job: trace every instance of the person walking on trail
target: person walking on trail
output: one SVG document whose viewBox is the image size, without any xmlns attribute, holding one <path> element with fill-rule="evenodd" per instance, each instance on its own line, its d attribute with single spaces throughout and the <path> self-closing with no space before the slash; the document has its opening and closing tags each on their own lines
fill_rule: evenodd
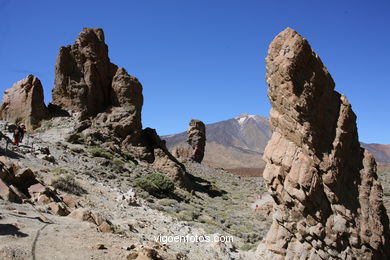
<svg viewBox="0 0 390 260">
<path fill-rule="evenodd" d="M 14 137 L 13 135 L 14 139 L 13 141 L 14 145 L 20 146 L 19 145 L 19 144 L 22 140 L 24 135 L 24 130 L 21 124 L 20 126 L 16 127 L 16 129 L 14 131 Z"/>
<path fill-rule="evenodd" d="M 20 133 L 20 143 L 23 141 L 26 130 L 26 126 L 23 124 L 21 124 L 19 128 L 21 129 L 19 129 Z"/>
<path fill-rule="evenodd" d="M 18 127 L 14 130 L 13 137 L 13 143 L 18 146 L 20 141 L 20 127 Z"/>
</svg>

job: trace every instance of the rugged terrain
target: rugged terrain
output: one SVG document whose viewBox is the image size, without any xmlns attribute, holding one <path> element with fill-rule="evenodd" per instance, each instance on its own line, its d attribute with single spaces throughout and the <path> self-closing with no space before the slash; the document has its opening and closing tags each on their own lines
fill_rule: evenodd
<svg viewBox="0 0 390 260">
<path fill-rule="evenodd" d="M 177 186 L 173 195 L 162 198 L 151 195 L 137 186 L 135 180 L 157 171 L 146 163 L 128 161 L 121 155 L 92 146 L 68 143 L 63 139 L 72 129 L 72 118 L 63 118 L 46 122 L 46 127 L 28 136 L 21 147 L 14 147 L 10 143 L 8 152 L 2 151 L 5 156 L 13 156 L 21 164 L 34 170 L 38 179 L 49 185 L 59 177 L 70 176 L 76 180 L 76 188 L 67 190 L 67 186 L 58 186 L 58 191 L 61 195 L 70 194 L 80 206 L 104 217 L 112 223 L 113 232 L 106 233 L 99 231 L 94 224 L 69 217 L 53 215 L 47 205 L 18 204 L 0 200 L 1 204 L 0 235 L 1 246 L 0 253 L 5 259 L 39 259 L 133 259 L 130 255 L 143 254 L 143 250 L 155 250 L 164 259 L 247 259 L 249 249 L 254 248 L 264 236 L 270 224 L 269 217 L 269 198 L 256 203 L 264 208 L 256 210 L 255 202 L 264 195 L 265 189 L 261 177 L 243 178 L 190 161 L 184 162 L 188 172 L 198 186 L 197 191 L 189 192 Z M 156 235 L 188 235 L 208 235 L 217 234 L 234 236 L 233 243 L 169 243 L 165 245 L 154 241 Z M 42 147 L 48 147 L 54 160 L 50 162 L 35 154 Z M 134 190 L 136 195 L 136 203 L 127 201 L 126 194 L 129 190 Z M 0 147 L 4 148 L 6 144 L 4 139 Z M 101 245 L 107 249 L 98 249 Z"/>
</svg>

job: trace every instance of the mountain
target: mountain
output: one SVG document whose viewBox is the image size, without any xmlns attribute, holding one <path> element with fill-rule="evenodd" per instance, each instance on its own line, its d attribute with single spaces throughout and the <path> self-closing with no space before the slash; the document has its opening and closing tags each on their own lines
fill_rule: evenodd
<svg viewBox="0 0 390 260">
<path fill-rule="evenodd" d="M 390 163 L 390 144 L 379 144 L 373 143 L 369 144 L 363 143 L 361 141 L 361 146 L 369 151 L 373 154 L 375 158 L 378 163 L 386 163 L 386 164 Z"/>
<path fill-rule="evenodd" d="M 269 128 L 267 118 L 255 115 L 242 114 L 235 118 L 222 121 L 206 125 L 206 137 L 207 141 L 204 162 L 215 167 L 230 168 L 263 168 L 265 164 L 262 159 L 262 155 L 265 147 L 272 134 Z M 163 136 L 162 139 L 166 140 L 168 149 L 172 149 L 185 143 L 187 136 L 186 132 L 167 136 Z"/>
<path fill-rule="evenodd" d="M 265 164 L 262 157 L 265 147 L 270 138 L 272 133 L 269 128 L 268 119 L 257 115 L 241 114 L 240 116 L 230 119 L 206 125 L 206 137 L 207 141 L 204 162 L 214 167 L 219 167 L 227 169 L 242 168 L 263 168 Z M 362 147 L 366 149 L 372 153 L 379 164 L 386 164 L 390 163 L 390 144 L 371 144 L 361 143 Z M 161 138 L 166 140 L 168 149 L 171 150 L 176 147 L 185 144 L 187 136 L 186 132 L 164 136 Z"/>
</svg>

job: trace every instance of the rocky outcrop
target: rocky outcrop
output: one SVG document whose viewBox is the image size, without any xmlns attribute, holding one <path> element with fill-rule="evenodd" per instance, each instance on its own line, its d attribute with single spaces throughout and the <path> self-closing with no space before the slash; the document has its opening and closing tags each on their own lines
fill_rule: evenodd
<svg viewBox="0 0 390 260">
<path fill-rule="evenodd" d="M 102 141 L 113 139 L 119 143 L 126 139 L 126 144 L 138 144 L 140 140 L 142 128 L 141 117 L 141 112 L 143 103 L 142 86 L 137 78 L 129 75 L 125 69 L 119 68 L 110 62 L 108 55 L 108 48 L 105 43 L 103 30 L 99 28 L 84 28 L 78 37 L 74 45 L 65 47 L 61 47 L 57 58 L 55 72 L 55 86 L 53 89 L 53 105 L 60 107 L 62 109 L 80 113 L 79 119 L 88 121 L 83 121 L 83 127 L 78 129 L 79 133 L 87 129 L 86 134 Z"/>
<path fill-rule="evenodd" d="M 14 123 L 24 123 L 29 131 L 40 126 L 40 121 L 45 118 L 46 118 L 48 113 L 47 108 L 44 102 L 44 98 L 43 89 L 40 80 L 36 77 L 32 75 L 28 75 L 25 79 L 17 82 L 9 89 L 5 90 L 0 110 L 0 119 L 3 120 Z"/>
<path fill-rule="evenodd" d="M 187 144 L 176 147 L 172 150 L 172 154 L 177 158 L 190 158 L 196 162 L 201 163 L 204 157 L 206 142 L 206 129 L 205 124 L 201 121 L 196 119 L 192 119 L 189 124 L 189 127 L 187 131 Z"/>
<path fill-rule="evenodd" d="M 263 176 L 274 201 L 273 223 L 265 239 L 257 251 L 260 259 L 390 259 L 390 244 L 389 221 L 382 202 L 382 188 L 377 179 L 375 159 L 359 145 L 356 123 L 356 117 L 347 98 L 334 90 L 334 81 L 321 61 L 305 39 L 292 29 L 287 28 L 274 39 L 268 50 L 266 79 L 269 87 L 268 94 L 272 107 L 270 114 L 270 123 L 274 132 L 265 150 L 264 159 L 267 163 Z"/>
<path fill-rule="evenodd" d="M 75 132 L 66 139 L 78 142 L 82 139 L 86 140 L 88 144 L 108 146 L 116 151 L 125 151 L 131 154 L 136 159 L 147 161 L 180 182 L 184 182 L 185 170 L 168 151 L 156 132 L 149 129 L 142 130 L 141 115 L 143 102 L 142 87 L 138 79 L 128 74 L 126 70 L 111 63 L 108 54 L 108 48 L 104 41 L 104 34 L 102 29 L 85 28 L 79 35 L 74 45 L 60 48 L 56 64 L 55 86 L 53 90 L 53 105 L 77 113 L 80 122 L 75 128 Z"/>
<path fill-rule="evenodd" d="M 194 119 L 192 119 L 189 124 L 189 127 L 187 131 L 188 136 L 187 139 L 188 144 L 192 147 L 193 151 L 191 158 L 195 161 L 199 163 L 203 160 L 205 150 L 206 140 L 206 130 L 205 125 L 202 121 Z"/>
<path fill-rule="evenodd" d="M 171 178 L 175 181 L 179 182 L 183 186 L 190 187 L 189 180 L 185 170 L 185 167 L 179 162 L 176 159 L 168 150 L 165 145 L 165 141 L 161 140 L 157 133 L 155 129 L 147 128 L 143 130 L 143 139 L 146 145 L 148 153 L 148 162 L 152 164 L 155 168 L 159 169 L 167 174 Z"/>
<path fill-rule="evenodd" d="M 105 110 L 111 103 L 111 88 L 112 80 L 117 70 L 117 66 L 111 63 L 108 56 L 108 48 L 105 43 L 103 30 L 99 28 L 84 28 L 77 38 L 75 44 L 60 48 L 55 67 L 55 80 L 52 95 L 53 99 L 52 103 L 64 109 L 82 113 L 85 116 L 94 115 Z"/>
</svg>

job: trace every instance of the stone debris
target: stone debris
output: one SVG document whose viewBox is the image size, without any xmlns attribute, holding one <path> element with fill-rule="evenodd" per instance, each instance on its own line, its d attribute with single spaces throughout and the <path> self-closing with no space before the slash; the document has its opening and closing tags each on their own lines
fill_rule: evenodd
<svg viewBox="0 0 390 260">
<path fill-rule="evenodd" d="M 101 232 L 106 233 L 112 233 L 113 229 L 112 227 L 112 223 L 98 214 L 89 210 L 85 208 L 79 208 L 74 210 L 67 216 L 74 219 L 75 219 L 79 221 L 90 222 L 96 225 Z"/>
<path fill-rule="evenodd" d="M 69 215 L 69 208 L 62 200 L 54 187 L 46 186 L 36 179 L 35 173 L 30 168 L 24 168 L 20 165 L 4 157 L 0 157 L 0 198 L 12 202 L 19 203 L 23 203 L 27 202 L 38 205 L 46 205 L 50 213 L 57 215 L 64 216 Z"/>
</svg>

